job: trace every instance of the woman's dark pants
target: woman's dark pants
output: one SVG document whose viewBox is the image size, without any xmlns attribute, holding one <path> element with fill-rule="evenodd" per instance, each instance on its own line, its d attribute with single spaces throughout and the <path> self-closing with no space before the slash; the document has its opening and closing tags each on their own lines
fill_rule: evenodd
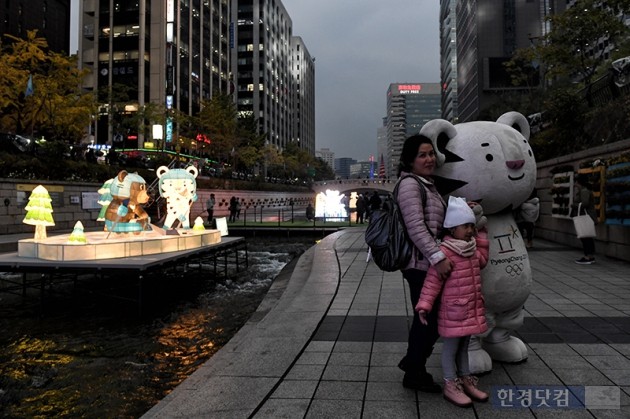
<svg viewBox="0 0 630 419">
<path fill-rule="evenodd" d="M 414 374 L 424 374 L 426 371 L 425 367 L 427 358 L 431 355 L 435 344 L 439 337 L 437 326 L 437 314 L 439 310 L 439 300 L 440 296 L 436 299 L 432 311 L 426 315 L 428 323 L 426 326 L 421 323 L 415 308 L 420 296 L 424 281 L 426 277 L 426 272 L 414 269 L 409 269 L 402 272 L 409 285 L 411 302 L 414 313 L 412 324 L 409 334 L 407 353 L 398 366 L 407 373 Z"/>
</svg>

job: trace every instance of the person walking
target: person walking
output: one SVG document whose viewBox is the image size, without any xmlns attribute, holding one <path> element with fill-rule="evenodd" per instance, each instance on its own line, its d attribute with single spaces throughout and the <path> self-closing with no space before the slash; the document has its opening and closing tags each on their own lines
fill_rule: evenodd
<svg viewBox="0 0 630 419">
<path fill-rule="evenodd" d="M 235 216 L 236 220 L 240 219 L 240 217 L 242 206 L 242 199 L 238 198 L 236 198 L 235 207 Z"/>
<path fill-rule="evenodd" d="M 233 196 L 230 199 L 228 208 L 229 210 L 229 217 L 228 221 L 231 222 L 235 222 L 236 220 L 236 208 L 237 198 Z"/>
<path fill-rule="evenodd" d="M 366 202 L 362 194 L 359 194 L 355 204 L 356 210 L 356 217 L 355 224 L 360 224 L 358 223 L 364 224 L 364 218 L 366 207 Z"/>
<path fill-rule="evenodd" d="M 436 156 L 431 140 L 423 135 L 416 134 L 409 137 L 404 142 L 400 158 L 398 176 L 404 178 L 400 181 L 398 193 L 398 203 L 406 229 L 415 249 L 408 264 L 402 271 L 403 278 L 407 281 L 412 307 L 416 307 L 429 267 L 433 266 L 443 279 L 451 273 L 452 263 L 433 238 L 441 232 L 446 205 L 436 188 L 431 177 L 436 166 Z M 426 392 L 438 393 L 442 391 L 440 385 L 434 382 L 432 375 L 426 371 L 426 363 L 439 336 L 437 328 L 437 316 L 435 310 L 427 315 L 427 324 L 421 324 L 417 311 L 415 312 L 409 333 L 407 351 L 397 366 L 405 372 L 402 383 L 404 387 Z M 426 201 L 422 197 L 422 187 L 426 193 Z"/>
<path fill-rule="evenodd" d="M 211 193 L 210 196 L 206 202 L 206 210 L 208 214 L 208 223 L 211 227 L 213 222 L 213 217 L 214 207 L 216 202 L 214 193 Z"/>
<path fill-rule="evenodd" d="M 446 232 L 442 240 L 441 249 L 453 263 L 453 268 L 448 278 L 444 279 L 439 275 L 434 267 L 430 267 L 417 304 L 415 308 L 423 325 L 428 325 L 427 314 L 438 310 L 438 332 L 443 339 L 442 360 L 442 368 L 445 382 L 443 395 L 446 400 L 460 407 L 470 407 L 473 401 L 486 402 L 490 396 L 477 388 L 478 379 L 470 373 L 468 358 L 468 347 L 471 336 L 486 332 L 488 328 L 485 317 L 485 310 L 481 287 L 481 271 L 488 263 L 489 245 L 485 228 L 476 229 L 477 220 L 474 213 L 464 198 L 450 197 L 443 226 Z M 439 309 L 434 307 L 435 302 L 440 299 Z"/>
<path fill-rule="evenodd" d="M 583 215 L 581 214 L 576 214 L 581 203 L 581 210 L 592 218 L 595 224 L 597 224 L 597 217 L 595 212 L 593 195 L 587 174 L 577 174 L 575 178 L 574 195 L 573 200 L 572 211 L 577 215 Z M 574 261 L 579 264 L 591 264 L 595 263 L 595 242 L 593 237 L 589 237 L 587 238 L 580 238 L 581 243 L 582 243 L 584 256 Z"/>
</svg>

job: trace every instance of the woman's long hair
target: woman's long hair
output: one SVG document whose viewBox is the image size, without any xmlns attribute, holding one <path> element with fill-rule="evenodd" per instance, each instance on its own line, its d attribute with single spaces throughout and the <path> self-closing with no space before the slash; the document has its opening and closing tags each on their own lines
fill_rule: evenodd
<svg viewBox="0 0 630 419">
<path fill-rule="evenodd" d="M 429 144 L 433 145 L 432 141 L 426 136 L 419 134 L 414 134 L 414 135 L 407 137 L 403 145 L 399 161 L 397 177 L 400 177 L 402 171 L 410 173 L 411 171 L 415 160 L 418 154 L 418 151 L 421 144 Z"/>
</svg>

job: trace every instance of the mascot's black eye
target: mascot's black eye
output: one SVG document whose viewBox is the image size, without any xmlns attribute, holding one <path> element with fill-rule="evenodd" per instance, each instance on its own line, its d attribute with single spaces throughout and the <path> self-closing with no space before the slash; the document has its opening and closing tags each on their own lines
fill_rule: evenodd
<svg viewBox="0 0 630 419">
<path fill-rule="evenodd" d="M 486 160 L 490 162 L 493 161 L 493 155 L 489 154 L 486 155 Z"/>
<path fill-rule="evenodd" d="M 528 153 L 530 157 L 533 157 L 533 154 L 531 150 L 528 150 Z"/>
</svg>

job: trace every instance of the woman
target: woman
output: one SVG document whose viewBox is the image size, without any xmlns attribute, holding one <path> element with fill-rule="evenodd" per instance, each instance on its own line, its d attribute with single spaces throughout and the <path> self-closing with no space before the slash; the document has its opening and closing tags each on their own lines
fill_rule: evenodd
<svg viewBox="0 0 630 419">
<path fill-rule="evenodd" d="M 441 250 L 434 238 L 440 233 L 445 213 L 446 204 L 438 192 L 431 178 L 436 164 L 436 155 L 430 138 L 417 134 L 406 139 L 401 153 L 399 167 L 399 177 L 416 176 L 420 183 L 410 177 L 405 178 L 400 181 L 398 193 L 398 201 L 403 219 L 409 235 L 416 248 L 406 268 L 401 271 L 409 285 L 412 308 L 417 305 L 429 266 L 434 266 L 438 274 L 444 279 L 451 273 L 452 263 Z M 421 323 L 416 311 L 409 334 L 407 353 L 398 365 L 405 373 L 403 381 L 404 387 L 427 392 L 437 393 L 442 391 L 441 387 L 433 381 L 433 377 L 426 370 L 426 360 L 431 355 L 435 343 L 439 337 L 437 327 L 437 309 L 427 315 L 427 326 Z M 423 206 L 421 187 L 426 191 L 426 205 Z"/>
<path fill-rule="evenodd" d="M 574 196 L 573 203 L 573 208 L 576 215 L 583 215 L 576 213 L 580 203 L 582 203 L 581 210 L 590 216 L 596 224 L 597 222 L 597 218 L 595 212 L 592 192 L 589 186 L 588 176 L 585 174 L 578 174 L 575 178 Z M 595 263 L 594 252 L 595 254 L 595 245 L 594 238 L 591 237 L 587 238 L 579 238 L 582 241 L 584 256 L 581 258 L 574 261 L 578 264 L 591 264 Z"/>
</svg>

